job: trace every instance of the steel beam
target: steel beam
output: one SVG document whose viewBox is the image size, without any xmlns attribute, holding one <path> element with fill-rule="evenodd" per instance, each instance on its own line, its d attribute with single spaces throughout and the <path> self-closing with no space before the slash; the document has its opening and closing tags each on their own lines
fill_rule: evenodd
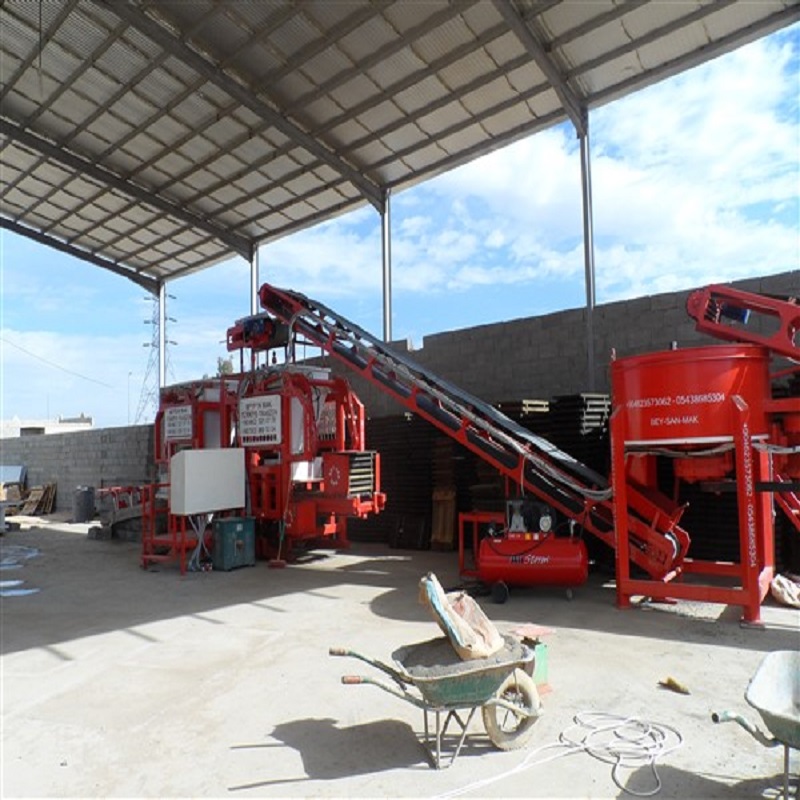
<svg viewBox="0 0 800 800">
<path fill-rule="evenodd" d="M 389 189 L 384 192 L 383 208 L 381 216 L 382 259 L 383 267 L 383 338 L 385 342 L 390 342 L 392 338 L 392 290 L 391 267 L 391 228 L 390 211 L 391 205 Z"/>
<path fill-rule="evenodd" d="M 595 272 L 593 238 L 593 222 L 590 147 L 588 117 L 587 113 L 585 132 L 579 136 L 580 146 L 584 252 L 585 268 L 586 309 L 586 334 L 588 387 L 588 391 L 594 391 L 596 383 L 595 376 L 595 361 L 593 316 L 596 303 L 595 284 Z"/>
<path fill-rule="evenodd" d="M 162 281 L 159 285 L 158 292 L 158 350 L 159 372 L 159 389 L 162 389 L 166 384 L 166 282 Z"/>
<path fill-rule="evenodd" d="M 78 259 L 87 262 L 130 280 L 155 296 L 159 290 L 159 281 L 113 261 L 59 240 L 52 236 L 44 234 L 36 230 L 4 217 L 0 217 L 0 227 Z"/>
<path fill-rule="evenodd" d="M 66 150 L 6 119 L 1 119 L 0 124 L 0 134 L 33 150 L 71 169 L 95 179 L 107 187 L 114 188 L 144 204 L 148 205 L 211 235 L 224 243 L 245 258 L 249 257 L 251 243 L 249 239 L 230 232 L 205 219 L 199 217 L 158 195 L 113 173 L 82 156 Z"/>
<path fill-rule="evenodd" d="M 252 316 L 259 312 L 259 274 L 260 266 L 258 245 L 254 244 L 252 250 L 250 261 L 250 312 Z"/>
<path fill-rule="evenodd" d="M 494 0 L 494 4 L 500 14 L 534 60 L 551 85 L 566 113 L 572 122 L 579 136 L 586 133 L 586 117 L 582 103 L 570 87 L 528 23 L 519 14 L 510 0 Z"/>
<path fill-rule="evenodd" d="M 381 193 L 379 187 L 316 138 L 301 129 L 284 116 L 280 111 L 256 97 L 252 90 L 219 69 L 217 65 L 209 61 L 136 6 L 108 0 L 92 0 L 110 11 L 163 49 L 171 53 L 184 64 L 221 89 L 243 106 L 279 130 L 298 145 L 315 156 L 349 180 L 376 209 L 381 208 Z"/>
</svg>

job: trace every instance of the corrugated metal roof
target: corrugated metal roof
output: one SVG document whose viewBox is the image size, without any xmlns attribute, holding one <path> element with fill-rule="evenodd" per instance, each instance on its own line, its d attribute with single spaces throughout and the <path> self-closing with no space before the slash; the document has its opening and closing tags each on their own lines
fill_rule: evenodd
<svg viewBox="0 0 800 800">
<path fill-rule="evenodd" d="M 788 0 L 752 2 L 534 2 L 530 0 L 458 1 L 346 0 L 297 3 L 283 0 L 240 3 L 77 0 L 54 3 L 7 0 L 0 9 L 0 223 L 7 228 L 81 256 L 154 288 L 154 282 L 200 269 L 237 253 L 248 258 L 255 244 L 287 234 L 368 202 L 380 209 L 387 190 L 399 190 L 509 142 L 567 119 L 581 128 L 587 111 L 799 20 L 800 6 Z"/>
</svg>

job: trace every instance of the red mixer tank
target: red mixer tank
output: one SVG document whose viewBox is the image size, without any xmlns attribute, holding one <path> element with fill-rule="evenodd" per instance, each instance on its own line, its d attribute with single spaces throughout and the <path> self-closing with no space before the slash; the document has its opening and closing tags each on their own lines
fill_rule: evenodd
<svg viewBox="0 0 800 800">
<path fill-rule="evenodd" d="M 735 395 L 746 403 L 750 410 L 750 435 L 755 440 L 768 438 L 769 426 L 765 405 L 770 398 L 769 352 L 761 346 L 745 344 L 734 346 L 714 346 L 665 351 L 616 360 L 612 364 L 612 389 L 616 404 L 624 407 L 626 414 L 625 445 L 631 447 L 657 446 L 686 451 L 687 455 L 674 461 L 675 474 L 682 479 L 691 482 L 721 478 L 733 470 L 733 454 L 731 449 L 712 454 L 707 451 L 714 446 L 732 442 L 736 423 L 736 407 L 732 400 Z M 632 465 L 632 474 L 644 468 L 638 459 Z M 706 451 L 702 458 L 697 457 L 699 451 Z"/>
<path fill-rule="evenodd" d="M 612 390 L 615 404 L 625 407 L 627 423 L 626 445 L 703 445 L 732 441 L 735 424 L 732 397 L 739 396 L 750 408 L 751 435 L 755 438 L 767 436 L 769 429 L 764 405 L 770 398 L 769 353 L 764 347 L 743 344 L 734 346 L 713 346 L 664 351 L 615 360 L 612 364 Z"/>
</svg>

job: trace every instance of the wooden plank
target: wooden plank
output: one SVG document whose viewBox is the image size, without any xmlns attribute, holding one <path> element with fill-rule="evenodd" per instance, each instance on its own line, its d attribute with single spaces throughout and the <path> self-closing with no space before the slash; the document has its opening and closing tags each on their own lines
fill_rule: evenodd
<svg viewBox="0 0 800 800">
<path fill-rule="evenodd" d="M 50 514 L 53 510 L 55 497 L 56 487 L 56 483 L 52 483 L 44 485 L 44 494 L 37 508 L 37 514 L 42 515 Z"/>
<path fill-rule="evenodd" d="M 34 515 L 39 504 L 44 494 L 44 487 L 39 486 L 31 489 L 21 509 L 21 514 L 26 515 Z"/>
</svg>

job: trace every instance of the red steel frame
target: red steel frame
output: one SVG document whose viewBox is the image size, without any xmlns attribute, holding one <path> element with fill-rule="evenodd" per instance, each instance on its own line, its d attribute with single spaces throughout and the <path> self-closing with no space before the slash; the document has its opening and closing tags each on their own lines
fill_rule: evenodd
<svg viewBox="0 0 800 800">
<path fill-rule="evenodd" d="M 235 378 L 223 376 L 217 379 L 205 379 L 169 387 L 163 391 L 154 426 L 155 463 L 167 474 L 171 456 L 183 448 L 200 449 L 207 447 L 231 447 L 230 436 L 236 396 L 232 388 Z M 144 569 L 154 562 L 178 561 L 181 575 L 185 574 L 187 567 L 186 552 L 195 548 L 198 542 L 198 536 L 191 528 L 187 530 L 187 517 L 170 513 L 168 500 L 165 507 L 157 506 L 157 496 L 160 491 L 169 491 L 170 483 L 167 475 L 166 481 L 141 487 L 142 507 L 142 536 L 141 565 Z M 166 412 L 170 407 L 189 407 L 191 412 L 192 430 L 190 438 L 167 439 L 164 424 Z M 220 423 L 220 441 L 209 442 L 204 426 L 205 411 L 218 412 Z M 219 397 L 215 400 L 201 399 L 202 392 L 219 390 Z M 165 520 L 165 532 L 158 532 L 160 518 Z"/>
<path fill-rule="evenodd" d="M 233 384 L 238 381 L 238 376 L 222 376 L 221 378 L 197 380 L 162 390 L 160 405 L 154 424 L 155 444 L 155 462 L 165 467 L 168 466 L 170 458 L 179 450 L 184 448 L 201 449 L 208 447 L 230 447 L 231 443 L 229 438 L 236 404 L 236 394 L 233 390 Z M 190 438 L 166 440 L 163 422 L 168 408 L 190 406 L 192 421 L 192 433 Z M 204 426 L 204 411 L 211 411 L 219 414 L 220 424 L 220 442 L 209 442 Z M 219 389 L 219 398 L 215 400 L 203 400 L 200 396 L 203 391 Z"/>
<path fill-rule="evenodd" d="M 754 624 L 760 623 L 760 607 L 774 575 L 774 533 L 770 494 L 756 491 L 756 483 L 770 478 L 770 466 L 768 453 L 754 448 L 749 429 L 749 407 L 739 396 L 733 396 L 735 419 L 733 434 L 735 447 L 740 550 L 740 564 L 685 559 L 682 573 L 738 580 L 738 586 L 722 586 L 684 582 L 679 578 L 668 583 L 631 577 L 629 562 L 630 543 L 625 519 L 627 514 L 626 495 L 627 491 L 626 468 L 626 410 L 621 404 L 612 412 L 611 427 L 612 479 L 617 536 L 616 580 L 617 604 L 622 608 L 630 607 L 631 596 L 641 595 L 660 600 L 683 599 L 737 605 L 743 608 L 743 622 Z"/>
<path fill-rule="evenodd" d="M 787 516 L 796 529 L 800 532 L 800 493 L 787 488 L 786 490 L 775 493 L 775 500 Z M 776 475 L 775 478 L 778 483 L 790 483 L 790 481 L 781 475 Z"/>
<path fill-rule="evenodd" d="M 158 501 L 159 491 L 170 488 L 168 483 L 159 483 L 140 486 L 142 502 L 142 537 L 141 566 L 146 569 L 151 563 L 178 561 L 181 576 L 186 573 L 187 565 L 186 553 L 197 546 L 198 538 L 193 530 L 187 530 L 186 517 L 171 514 L 167 505 L 159 508 Z M 158 532 L 158 517 L 166 517 L 166 532 Z"/>
<path fill-rule="evenodd" d="M 459 512 L 458 518 L 459 532 L 458 536 L 459 556 L 459 574 L 468 577 L 479 577 L 480 574 L 477 565 L 479 542 L 479 525 L 484 524 L 497 524 L 502 526 L 505 522 L 505 516 L 502 512 L 484 511 Z M 472 539 L 473 567 L 467 567 L 465 549 L 465 530 L 467 525 L 471 526 Z"/>
<path fill-rule="evenodd" d="M 627 420 L 625 407 L 620 405 L 613 412 L 611 422 L 612 479 L 617 537 L 617 602 L 622 607 L 628 607 L 632 595 L 639 594 L 659 599 L 685 599 L 741 605 L 744 623 L 759 624 L 761 603 L 766 595 L 775 570 L 773 499 L 800 532 L 800 499 L 792 483 L 798 472 L 798 455 L 775 454 L 773 461 L 765 448 L 754 446 L 750 432 L 750 409 L 742 397 L 734 395 L 729 399 L 734 407 L 732 435 L 735 447 L 735 469 L 739 526 L 739 563 L 724 563 L 685 559 L 682 572 L 737 581 L 735 587 L 684 583 L 680 580 L 666 583 L 631 578 L 627 556 L 630 546 L 625 519 L 627 486 L 625 450 Z M 695 321 L 697 330 L 719 339 L 765 346 L 774 353 L 798 362 L 800 350 L 795 338 L 800 327 L 800 306 L 797 299 L 762 296 L 721 285 L 713 285 L 692 292 L 687 299 L 687 312 Z M 796 399 L 766 399 L 763 407 L 774 419 L 771 439 L 796 446 L 800 441 L 800 402 Z M 771 319 L 777 328 L 771 335 L 759 334 L 734 325 L 745 322 L 750 311 Z M 768 483 L 775 493 L 759 490 L 758 483 Z M 786 483 L 786 490 L 775 490 L 776 486 Z M 793 372 L 799 368 L 793 367 L 781 374 Z"/>
<path fill-rule="evenodd" d="M 311 378 L 300 372 L 275 370 L 251 381 L 242 394 L 242 398 L 275 395 L 281 396 L 282 441 L 274 444 L 242 445 L 245 449 L 251 509 L 251 513 L 258 519 L 283 522 L 288 539 L 332 537 L 339 547 L 348 547 L 346 518 L 351 517 L 362 518 L 382 510 L 386 498 L 380 490 L 380 459 L 378 453 L 370 453 L 364 449 L 365 437 L 364 407 L 343 378 Z M 345 484 L 348 474 L 350 455 L 362 453 L 371 457 L 373 462 L 374 485 L 369 497 L 348 494 Z M 313 410 L 310 406 L 312 390 L 326 392 L 326 401 L 335 405 L 333 432 L 326 438 L 320 436 L 313 419 Z M 323 477 L 321 481 L 300 481 L 291 479 L 292 464 L 311 461 L 319 455 L 323 459 Z M 293 453 L 291 438 L 292 422 L 291 397 L 304 407 L 303 449 Z"/>
<path fill-rule="evenodd" d="M 290 550 L 292 540 L 327 538 L 340 547 L 347 547 L 347 517 L 363 518 L 383 509 L 386 497 L 380 490 L 380 455 L 365 450 L 365 409 L 344 378 L 312 376 L 289 368 L 255 369 L 255 351 L 268 349 L 275 327 L 266 327 L 263 336 L 245 341 L 243 334 L 232 335 L 243 327 L 239 322 L 228 333 L 229 349 L 253 347 L 253 372 L 195 381 L 164 389 L 155 423 L 155 460 L 165 474 L 173 455 L 182 449 L 244 447 L 251 514 L 261 522 L 281 524 Z M 168 476 L 165 482 L 144 488 L 143 505 L 142 566 L 155 561 L 179 560 L 182 574 L 186 568 L 186 552 L 197 545 L 197 535 L 187 527 L 187 519 L 156 506 L 156 493 L 170 486 Z M 238 419 L 240 398 L 267 395 L 280 396 L 282 441 L 273 445 L 241 443 Z M 311 396 L 318 391 L 335 407 L 330 431 L 321 434 L 317 429 Z M 368 458 L 373 478 L 370 494 L 349 493 L 351 458 L 363 469 Z M 166 421 L 170 408 L 186 408 L 191 418 L 191 431 L 178 438 L 167 438 Z M 322 457 L 324 480 L 293 480 L 292 467 L 299 462 L 312 462 L 317 457 Z M 303 447 L 299 452 L 292 452 L 292 398 L 299 403 L 303 414 Z M 206 412 L 213 412 L 219 420 L 219 441 L 212 441 L 204 426 Z M 277 546 L 266 546 L 267 538 L 257 538 L 259 555 L 268 556 L 277 553 Z M 157 517 L 166 531 L 157 535 Z"/>
<path fill-rule="evenodd" d="M 796 297 L 783 299 L 754 294 L 722 285 L 712 285 L 692 292 L 687 299 L 687 312 L 696 322 L 696 329 L 719 339 L 741 342 L 748 342 L 765 346 L 774 352 L 788 358 L 797 359 L 800 349 L 795 342 L 795 337 L 800 327 L 800 306 Z M 736 327 L 726 320 L 724 311 L 726 306 L 742 311 L 752 311 L 777 321 L 777 329 L 772 335 L 762 335 Z"/>
</svg>

